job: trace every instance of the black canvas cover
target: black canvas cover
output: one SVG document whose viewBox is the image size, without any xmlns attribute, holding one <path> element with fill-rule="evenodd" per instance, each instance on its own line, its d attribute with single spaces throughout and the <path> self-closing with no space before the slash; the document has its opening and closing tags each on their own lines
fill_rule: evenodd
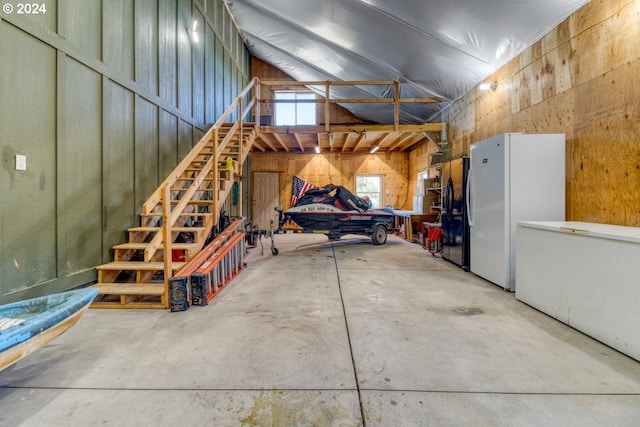
<svg viewBox="0 0 640 427">
<path fill-rule="evenodd" d="M 344 187 L 330 184 L 320 188 L 306 191 L 302 197 L 298 201 L 295 206 L 301 206 L 314 203 L 330 204 L 344 210 L 356 210 L 363 213 L 371 208 L 371 202 L 367 199 L 360 198 L 352 193 Z"/>
</svg>

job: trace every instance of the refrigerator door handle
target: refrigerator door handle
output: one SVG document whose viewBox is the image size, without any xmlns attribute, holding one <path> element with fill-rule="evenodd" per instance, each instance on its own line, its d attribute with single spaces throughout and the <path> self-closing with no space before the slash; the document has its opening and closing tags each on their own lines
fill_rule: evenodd
<svg viewBox="0 0 640 427">
<path fill-rule="evenodd" d="M 472 215 L 473 207 L 471 203 L 471 189 L 472 173 L 472 169 L 469 169 L 468 172 L 466 186 L 466 192 L 465 196 L 467 209 L 466 210 L 468 222 L 469 226 L 473 226 L 474 224 Z"/>
<path fill-rule="evenodd" d="M 453 183 L 450 177 L 445 188 L 445 191 L 443 199 L 443 205 L 442 207 L 450 221 L 452 219 L 453 195 Z"/>
</svg>

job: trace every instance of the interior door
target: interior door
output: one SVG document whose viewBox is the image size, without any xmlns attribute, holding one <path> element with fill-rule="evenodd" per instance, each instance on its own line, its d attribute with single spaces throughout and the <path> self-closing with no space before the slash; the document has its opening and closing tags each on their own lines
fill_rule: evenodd
<svg viewBox="0 0 640 427">
<path fill-rule="evenodd" d="M 262 230 L 269 230 L 270 220 L 274 220 L 274 227 L 278 228 L 278 215 L 274 208 L 280 204 L 279 194 L 280 196 L 279 173 L 255 172 L 253 175 L 253 190 L 252 195 L 253 217 L 253 224 L 258 226 Z"/>
</svg>

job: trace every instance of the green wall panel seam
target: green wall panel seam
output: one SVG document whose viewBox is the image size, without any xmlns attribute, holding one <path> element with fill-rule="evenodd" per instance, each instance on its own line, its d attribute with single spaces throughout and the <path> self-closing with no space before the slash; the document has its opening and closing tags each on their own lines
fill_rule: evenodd
<svg viewBox="0 0 640 427">
<path fill-rule="evenodd" d="M 242 70 L 244 77 L 247 78 L 247 73 L 246 73 L 243 65 L 238 63 L 236 59 L 224 42 L 224 37 L 221 35 L 216 26 L 208 17 L 201 6 L 196 0 L 193 4 L 203 16 L 205 21 L 213 31 L 216 37 L 222 41 L 223 49 L 231 56 L 233 61 L 238 69 Z M 243 45 L 247 50 L 246 44 L 242 36 L 239 32 L 237 27 L 231 18 L 228 11 L 226 9 L 226 4 L 225 7 L 225 11 L 227 15 L 232 22 L 236 31 L 237 35 L 241 40 Z"/>
<path fill-rule="evenodd" d="M 5 21 L 63 53 L 84 65 L 96 71 L 114 82 L 149 101 L 166 111 L 171 113 L 192 125 L 206 131 L 208 128 L 205 123 L 196 123 L 192 116 L 186 114 L 181 110 L 168 103 L 158 96 L 148 91 L 141 85 L 130 79 L 125 78 L 101 61 L 86 55 L 72 44 L 66 41 L 56 34 L 28 20 L 22 20 L 14 18 L 13 16 L 4 14 L 0 19 Z"/>
</svg>

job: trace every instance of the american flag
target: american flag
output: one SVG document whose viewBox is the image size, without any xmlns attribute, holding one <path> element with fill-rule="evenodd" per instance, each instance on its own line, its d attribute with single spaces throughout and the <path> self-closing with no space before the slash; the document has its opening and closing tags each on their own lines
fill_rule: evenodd
<svg viewBox="0 0 640 427">
<path fill-rule="evenodd" d="M 303 196 L 305 192 L 315 187 L 308 182 L 296 176 L 293 177 L 292 193 L 291 206 L 295 206 L 299 198 Z"/>
</svg>

